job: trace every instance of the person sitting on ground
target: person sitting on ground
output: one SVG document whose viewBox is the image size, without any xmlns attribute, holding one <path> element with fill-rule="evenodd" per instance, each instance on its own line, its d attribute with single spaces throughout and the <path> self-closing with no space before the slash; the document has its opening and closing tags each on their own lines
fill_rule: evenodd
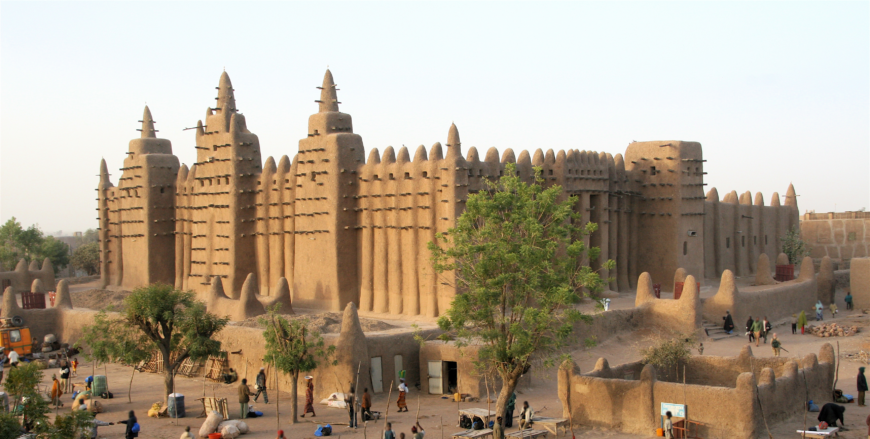
<svg viewBox="0 0 870 439">
<path fill-rule="evenodd" d="M 530 428 L 532 424 L 533 415 L 533 411 L 530 407 L 528 401 L 523 401 L 523 408 L 520 414 L 520 428 L 521 430 Z"/>
<path fill-rule="evenodd" d="M 724 324 L 723 328 L 726 333 L 730 334 L 732 333 L 734 328 L 734 324 L 733 319 L 730 313 L 730 310 L 726 310 L 726 315 L 727 316 L 723 317 L 724 323 Z"/>
<path fill-rule="evenodd" d="M 229 371 L 222 374 L 222 377 L 225 384 L 229 384 L 233 383 L 238 380 L 238 375 L 234 369 L 230 368 Z"/>
<path fill-rule="evenodd" d="M 411 431 L 413 434 L 413 439 L 423 439 L 425 434 L 425 432 L 421 425 L 420 425 L 419 421 L 417 421 L 415 426 L 412 426 Z"/>
<path fill-rule="evenodd" d="M 190 426 L 186 426 L 188 427 L 185 427 L 185 431 L 180 437 L 180 439 L 196 439 L 191 435 L 190 430 Z"/>
<path fill-rule="evenodd" d="M 844 413 L 846 409 L 844 406 L 833 403 L 827 403 L 822 406 L 817 419 L 821 422 L 826 422 L 831 427 L 837 427 L 837 421 L 840 420 L 840 430 L 846 431 L 844 423 Z"/>
</svg>

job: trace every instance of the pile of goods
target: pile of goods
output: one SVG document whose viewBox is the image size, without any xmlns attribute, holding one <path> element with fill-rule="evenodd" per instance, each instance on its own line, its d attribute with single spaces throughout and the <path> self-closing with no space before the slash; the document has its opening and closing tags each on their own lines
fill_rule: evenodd
<svg viewBox="0 0 870 439">
<path fill-rule="evenodd" d="M 51 352 L 57 350 L 59 350 L 61 346 L 54 334 L 49 334 L 44 337 L 44 341 L 42 344 L 42 352 L 45 353 Z"/>
<path fill-rule="evenodd" d="M 809 325 L 807 328 L 808 332 L 819 337 L 842 337 L 855 335 L 858 331 L 858 326 L 843 326 L 836 323 L 832 323 L 830 324 L 823 324 L 819 326 Z"/>
</svg>

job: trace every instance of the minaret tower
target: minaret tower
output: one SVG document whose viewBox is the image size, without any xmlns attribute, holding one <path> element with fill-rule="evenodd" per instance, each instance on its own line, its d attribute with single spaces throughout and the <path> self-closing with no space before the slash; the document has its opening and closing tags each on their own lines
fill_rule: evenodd
<svg viewBox="0 0 870 439">
<path fill-rule="evenodd" d="M 157 282 L 174 284 L 174 260 L 166 256 L 174 253 L 174 233 L 175 190 L 174 185 L 180 162 L 172 153 L 170 140 L 157 138 L 150 109 L 146 106 L 144 110 L 140 138 L 131 140 L 120 178 L 115 193 L 114 205 L 108 207 L 116 213 L 117 222 L 109 223 L 109 239 L 115 241 L 116 246 L 110 246 L 111 272 L 120 285 L 132 288 Z"/>
<path fill-rule="evenodd" d="M 363 138 L 353 132 L 351 115 L 339 112 L 336 87 L 331 72 L 327 69 L 320 91 L 319 112 L 309 117 L 308 136 L 299 142 L 299 154 L 297 159 L 295 212 L 296 216 L 295 236 L 294 305 L 339 311 L 351 300 L 359 305 L 358 260 L 357 214 L 353 197 L 358 193 L 357 171 L 364 162 Z"/>
<path fill-rule="evenodd" d="M 231 298 L 238 298 L 247 275 L 257 272 L 256 267 L 256 195 L 260 188 L 260 177 L 262 166 L 258 137 L 247 129 L 245 118 L 237 109 L 232 85 L 227 72 L 222 73 L 219 83 L 216 107 L 207 109 L 205 124 L 200 121 L 196 129 L 197 158 L 195 176 L 192 169 L 188 176 L 187 199 L 185 229 L 191 239 L 182 241 L 183 251 L 176 254 L 175 266 L 181 266 L 188 277 L 186 284 L 188 288 L 201 293 L 207 292 L 214 276 L 221 277 L 224 289 Z"/>
</svg>

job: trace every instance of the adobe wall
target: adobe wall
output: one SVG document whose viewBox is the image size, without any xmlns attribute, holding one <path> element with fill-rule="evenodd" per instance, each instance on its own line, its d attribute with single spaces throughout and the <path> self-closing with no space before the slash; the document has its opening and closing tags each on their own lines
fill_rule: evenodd
<svg viewBox="0 0 870 439">
<path fill-rule="evenodd" d="M 649 273 L 644 272 L 639 276 L 635 306 L 637 310 L 643 314 L 643 319 L 648 322 L 648 326 L 655 326 L 670 331 L 687 335 L 695 333 L 701 325 L 702 319 L 701 304 L 698 285 L 693 276 L 687 276 L 680 299 L 674 299 L 656 298 L 653 289 L 652 279 Z"/>
<path fill-rule="evenodd" d="M 870 258 L 865 257 L 863 258 L 855 258 L 851 260 L 850 277 L 850 287 L 853 298 L 853 302 L 856 309 L 865 309 L 870 308 Z"/>
<path fill-rule="evenodd" d="M 808 354 L 799 364 L 792 359 L 780 358 L 753 359 L 748 348 L 738 357 L 692 357 L 687 366 L 687 384 L 659 381 L 655 368 L 650 365 L 644 366 L 639 376 L 633 374 L 631 379 L 623 379 L 622 373 L 610 371 L 605 359 L 600 360 L 594 371 L 584 374 L 570 359 L 560 366 L 558 392 L 563 408 L 563 416 L 572 418 L 574 423 L 618 430 L 629 433 L 651 435 L 659 425 L 660 406 L 663 402 L 685 404 L 690 419 L 707 425 L 701 436 L 729 434 L 733 437 L 746 439 L 766 437 L 759 401 L 769 424 L 775 424 L 803 411 L 807 387 L 810 399 L 825 400 L 833 383 L 834 367 L 834 354 L 831 344 L 824 344 L 818 355 Z M 630 365 L 630 370 L 635 371 L 639 366 L 635 363 Z M 704 382 L 709 377 L 714 381 Z"/>
<path fill-rule="evenodd" d="M 719 277 L 727 269 L 739 276 L 747 276 L 756 272 L 756 262 L 760 254 L 765 253 L 770 260 L 775 260 L 781 249 L 781 240 L 791 228 L 798 226 L 798 210 L 794 188 L 790 184 L 785 199 L 785 203 L 781 206 L 778 192 L 773 193 L 769 205 L 764 205 L 763 194 L 756 193 L 754 199 L 748 191 L 739 196 L 735 190 L 727 193 L 720 203 L 718 191 L 713 187 L 707 194 L 704 209 L 706 216 L 704 241 L 705 245 L 706 277 L 711 278 Z"/>
<path fill-rule="evenodd" d="M 836 261 L 847 263 L 850 259 L 870 256 L 870 235 L 867 231 L 870 226 L 870 212 L 831 212 L 827 213 L 806 213 L 800 217 L 801 238 L 809 244 L 811 258 L 818 259 L 827 256 Z M 841 265 L 841 268 L 848 268 L 848 265 Z"/>
<path fill-rule="evenodd" d="M 702 311 L 704 318 L 711 322 L 721 322 L 726 310 L 730 310 L 731 314 L 738 329 L 748 316 L 759 317 L 767 316 L 769 320 L 775 321 L 779 319 L 788 317 L 803 310 L 811 310 L 816 302 L 818 290 L 815 273 L 810 268 L 801 271 L 797 279 L 772 285 L 757 285 L 738 288 L 734 281 L 734 275 L 730 270 L 726 270 L 722 275 L 719 289 L 714 296 L 703 300 Z M 810 258 L 805 258 L 801 267 L 813 267 Z"/>
<path fill-rule="evenodd" d="M 49 288 L 53 288 L 55 284 L 55 276 L 53 266 L 50 260 L 46 257 L 43 261 L 42 267 L 40 268 L 37 261 L 33 261 L 28 265 L 24 258 L 21 258 L 13 271 L 0 271 L 0 281 L 9 281 L 9 285 L 17 292 L 29 292 L 34 281 L 38 279 L 44 285 Z"/>
</svg>

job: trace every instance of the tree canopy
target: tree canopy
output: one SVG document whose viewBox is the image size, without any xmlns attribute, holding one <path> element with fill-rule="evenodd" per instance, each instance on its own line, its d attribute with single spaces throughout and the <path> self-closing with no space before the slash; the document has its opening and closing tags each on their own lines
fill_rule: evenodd
<svg viewBox="0 0 870 439">
<path fill-rule="evenodd" d="M 316 369 L 321 361 L 325 361 L 334 354 L 335 346 L 326 346 L 322 337 L 317 331 L 310 331 L 306 328 L 310 322 L 306 319 L 296 319 L 288 320 L 279 314 L 280 304 L 276 304 L 268 309 L 268 315 L 259 318 L 259 323 L 266 327 L 263 333 L 267 350 L 263 360 L 268 364 L 273 364 L 278 371 L 290 374 L 293 378 L 291 392 L 291 423 L 297 423 L 297 385 L 300 372 L 308 372 Z"/>
<path fill-rule="evenodd" d="M 99 274 L 100 270 L 100 251 L 98 243 L 92 242 L 80 246 L 74 250 L 70 263 L 75 269 L 84 271 L 89 275 Z"/>
<path fill-rule="evenodd" d="M 496 407 L 497 415 L 503 418 L 505 406 L 521 375 L 537 360 L 546 365 L 553 364 L 561 348 L 568 344 L 575 324 L 587 318 L 573 306 L 585 295 L 601 292 L 604 284 L 600 274 L 589 266 L 590 261 L 598 258 L 600 249 L 585 245 L 586 237 L 598 230 L 595 223 L 579 224 L 582 218 L 575 210 L 577 198 L 565 196 L 560 185 L 545 187 L 540 168 L 535 168 L 535 181 L 529 185 L 518 176 L 515 164 L 508 164 L 503 177 L 487 184 L 487 189 L 468 196 L 465 211 L 446 234 L 439 233 L 429 246 L 437 273 L 454 272 L 457 293 L 448 311 L 439 320 L 440 327 L 454 335 L 459 346 L 473 344 L 479 347 L 477 365 L 485 372 L 496 372 L 502 380 L 502 387 Z M 615 265 L 613 261 L 605 261 L 601 267 L 611 270 Z M 503 426 L 496 426 L 496 438 L 503 436 Z"/>
<path fill-rule="evenodd" d="M 221 343 L 211 337 L 226 326 L 228 319 L 219 317 L 208 312 L 204 303 L 196 300 L 193 292 L 178 290 L 167 284 L 154 284 L 149 286 L 138 288 L 124 300 L 125 308 L 118 319 L 106 318 L 97 318 L 92 326 L 86 328 L 85 333 L 95 343 L 91 348 L 106 361 L 133 361 L 154 349 L 159 350 L 163 357 L 165 380 L 164 397 L 172 393 L 175 371 L 186 358 L 197 360 L 220 354 Z"/>
<path fill-rule="evenodd" d="M 50 236 L 46 237 L 36 224 L 24 229 L 14 216 L 0 227 L 0 264 L 6 270 L 13 270 L 20 259 L 25 259 L 28 263 L 33 260 L 41 261 L 48 257 L 51 262 L 56 273 L 69 264 L 69 247 L 63 242 Z"/>
</svg>

